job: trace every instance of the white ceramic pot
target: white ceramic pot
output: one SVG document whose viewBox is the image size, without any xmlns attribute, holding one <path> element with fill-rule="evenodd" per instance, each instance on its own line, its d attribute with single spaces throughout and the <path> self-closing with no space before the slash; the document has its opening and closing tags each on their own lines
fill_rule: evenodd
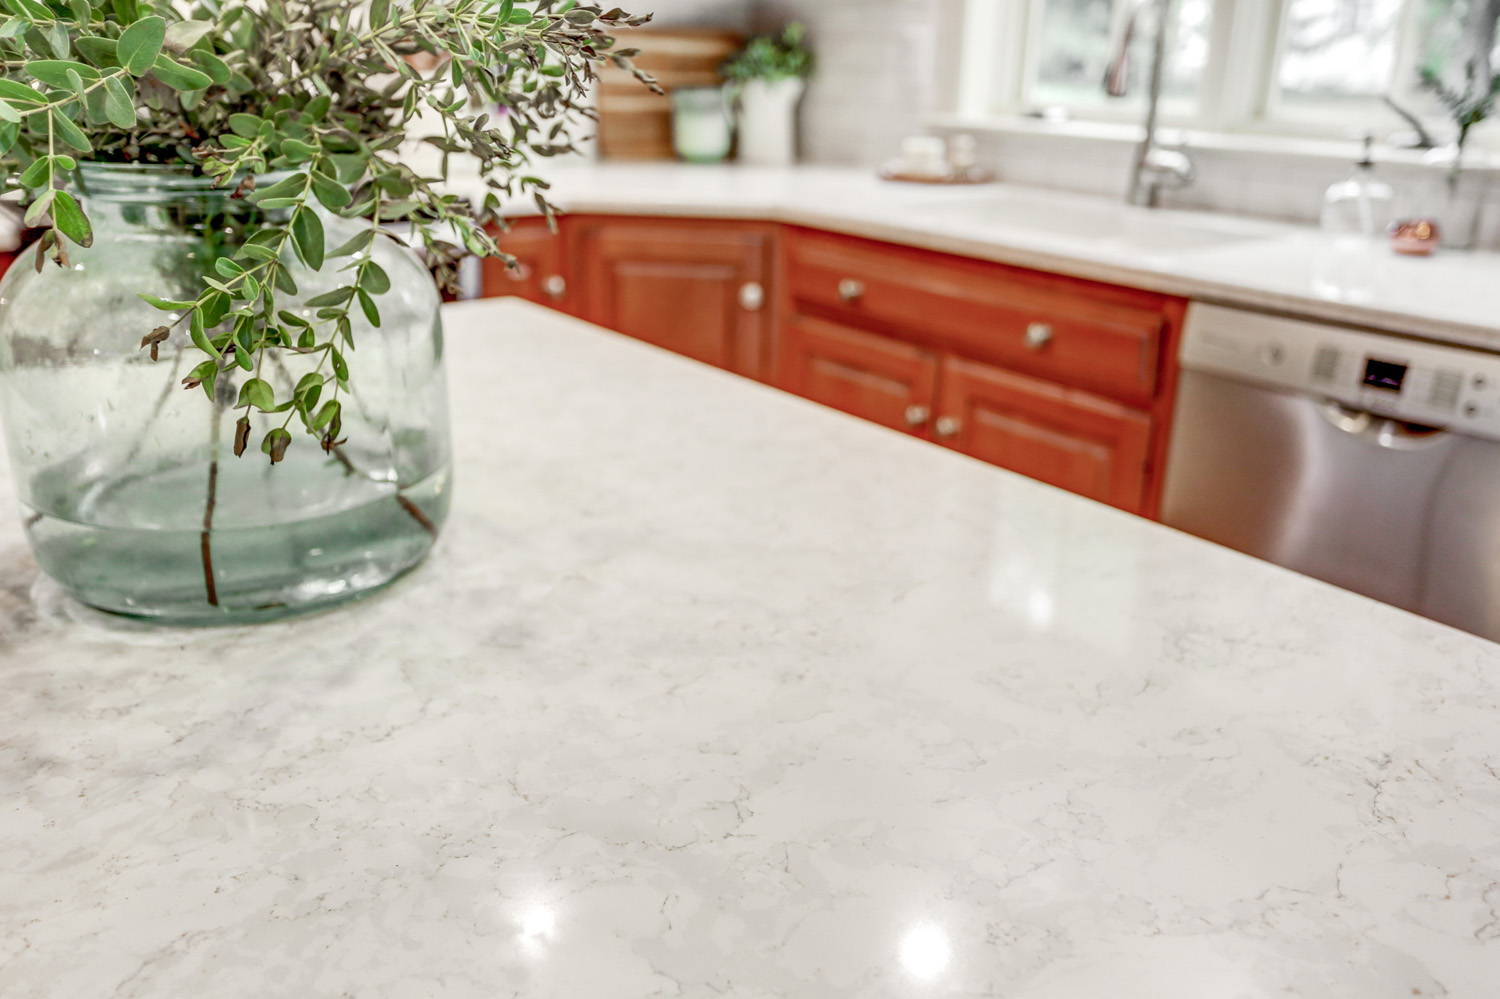
<svg viewBox="0 0 1500 999">
<path fill-rule="evenodd" d="M 798 77 L 772 80 L 752 80 L 744 84 L 740 94 L 739 131 L 739 159 L 746 164 L 768 166 L 788 166 L 796 161 L 796 109 L 805 89 L 805 82 Z"/>
</svg>

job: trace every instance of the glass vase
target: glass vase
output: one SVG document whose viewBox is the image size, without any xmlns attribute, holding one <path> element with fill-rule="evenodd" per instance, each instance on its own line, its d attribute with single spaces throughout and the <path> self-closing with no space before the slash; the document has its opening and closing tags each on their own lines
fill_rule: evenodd
<svg viewBox="0 0 1500 999">
<path fill-rule="evenodd" d="M 252 442 L 241 458 L 233 454 L 240 385 L 257 374 L 287 399 L 300 378 L 322 367 L 323 355 L 267 350 L 257 373 L 226 362 L 212 397 L 182 381 L 204 359 L 181 322 L 152 357 L 142 338 L 179 317 L 145 303 L 140 291 L 171 300 L 194 300 L 216 257 L 232 255 L 268 216 L 200 177 L 166 167 L 85 164 L 80 167 L 77 190 L 96 231 L 92 248 L 69 247 L 70 260 L 62 268 L 26 249 L 0 284 L 0 413 L 28 540 L 41 568 L 79 601 L 102 610 L 173 624 L 228 624 L 270 619 L 336 604 L 380 588 L 422 561 L 445 520 L 449 503 L 450 449 L 438 292 L 418 255 L 391 238 L 377 238 L 369 251 L 390 277 L 391 289 L 376 298 L 382 322 L 377 329 L 355 308 L 340 438 L 328 451 L 293 418 L 294 441 L 274 466 L 258 445 L 287 415 L 254 414 Z M 316 321 L 304 301 L 343 284 L 339 258 L 312 273 L 287 256 L 298 294 L 280 296 L 279 306 Z M 338 247 L 369 224 L 323 215 L 327 247 Z"/>
</svg>

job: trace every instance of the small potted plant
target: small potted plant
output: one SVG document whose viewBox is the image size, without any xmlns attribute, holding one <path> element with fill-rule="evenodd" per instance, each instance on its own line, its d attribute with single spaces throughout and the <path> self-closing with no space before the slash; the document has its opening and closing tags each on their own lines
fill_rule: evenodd
<svg viewBox="0 0 1500 999">
<path fill-rule="evenodd" d="M 545 206 L 545 183 L 525 170 L 529 158 L 566 152 L 598 62 L 630 63 L 608 31 L 647 20 L 571 0 L 260 0 L 256 3 L 7 0 L 0 25 L 0 173 L 26 202 L 26 218 L 42 235 L 0 284 L 0 411 L 29 539 L 40 566 L 78 599 L 102 609 L 173 623 L 220 623 L 266 619 L 350 599 L 385 584 L 424 558 L 446 517 L 450 478 L 443 344 L 431 267 L 446 281 L 460 252 L 501 255 L 491 233 L 503 196 L 526 193 Z M 441 168 L 423 173 L 399 157 L 410 124 L 419 114 L 440 123 Z M 489 187 L 480 204 L 444 190 L 449 156 L 472 157 Z M 426 261 L 390 230 L 400 224 Z M 438 71 L 414 68 L 424 56 Z"/>
<path fill-rule="evenodd" d="M 814 67 L 814 58 L 805 43 L 805 27 L 794 22 L 779 36 L 758 36 L 724 65 L 722 72 L 736 89 L 739 103 L 739 159 L 754 165 L 779 166 L 791 165 L 796 159 L 796 111 Z"/>
</svg>

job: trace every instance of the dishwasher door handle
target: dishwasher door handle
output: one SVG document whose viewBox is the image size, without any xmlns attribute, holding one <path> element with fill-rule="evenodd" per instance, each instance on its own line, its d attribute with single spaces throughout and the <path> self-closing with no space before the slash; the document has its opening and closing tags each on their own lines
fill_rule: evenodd
<svg viewBox="0 0 1500 999">
<path fill-rule="evenodd" d="M 1370 411 L 1348 406 L 1336 400 L 1325 398 L 1319 404 L 1318 411 L 1325 421 L 1341 432 L 1360 437 L 1378 446 L 1389 450 L 1406 451 L 1417 450 L 1434 445 L 1450 434 L 1449 430 L 1417 424 L 1382 416 Z"/>
</svg>

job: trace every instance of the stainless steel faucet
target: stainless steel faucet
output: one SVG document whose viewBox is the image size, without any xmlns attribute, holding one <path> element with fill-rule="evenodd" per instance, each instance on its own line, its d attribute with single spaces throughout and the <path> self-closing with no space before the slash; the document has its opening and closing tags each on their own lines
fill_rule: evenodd
<svg viewBox="0 0 1500 999">
<path fill-rule="evenodd" d="M 1164 187 L 1179 188 L 1191 183 L 1195 176 L 1195 165 L 1184 150 L 1164 148 L 1158 144 L 1156 135 L 1167 38 L 1174 0 L 1132 0 L 1120 41 L 1106 72 L 1105 89 L 1111 97 L 1123 97 L 1129 92 L 1130 48 L 1141 18 L 1148 8 L 1155 8 L 1156 28 L 1151 66 L 1145 132 L 1133 162 L 1126 198 L 1130 204 L 1154 207 L 1158 204 L 1160 192 Z"/>
</svg>

